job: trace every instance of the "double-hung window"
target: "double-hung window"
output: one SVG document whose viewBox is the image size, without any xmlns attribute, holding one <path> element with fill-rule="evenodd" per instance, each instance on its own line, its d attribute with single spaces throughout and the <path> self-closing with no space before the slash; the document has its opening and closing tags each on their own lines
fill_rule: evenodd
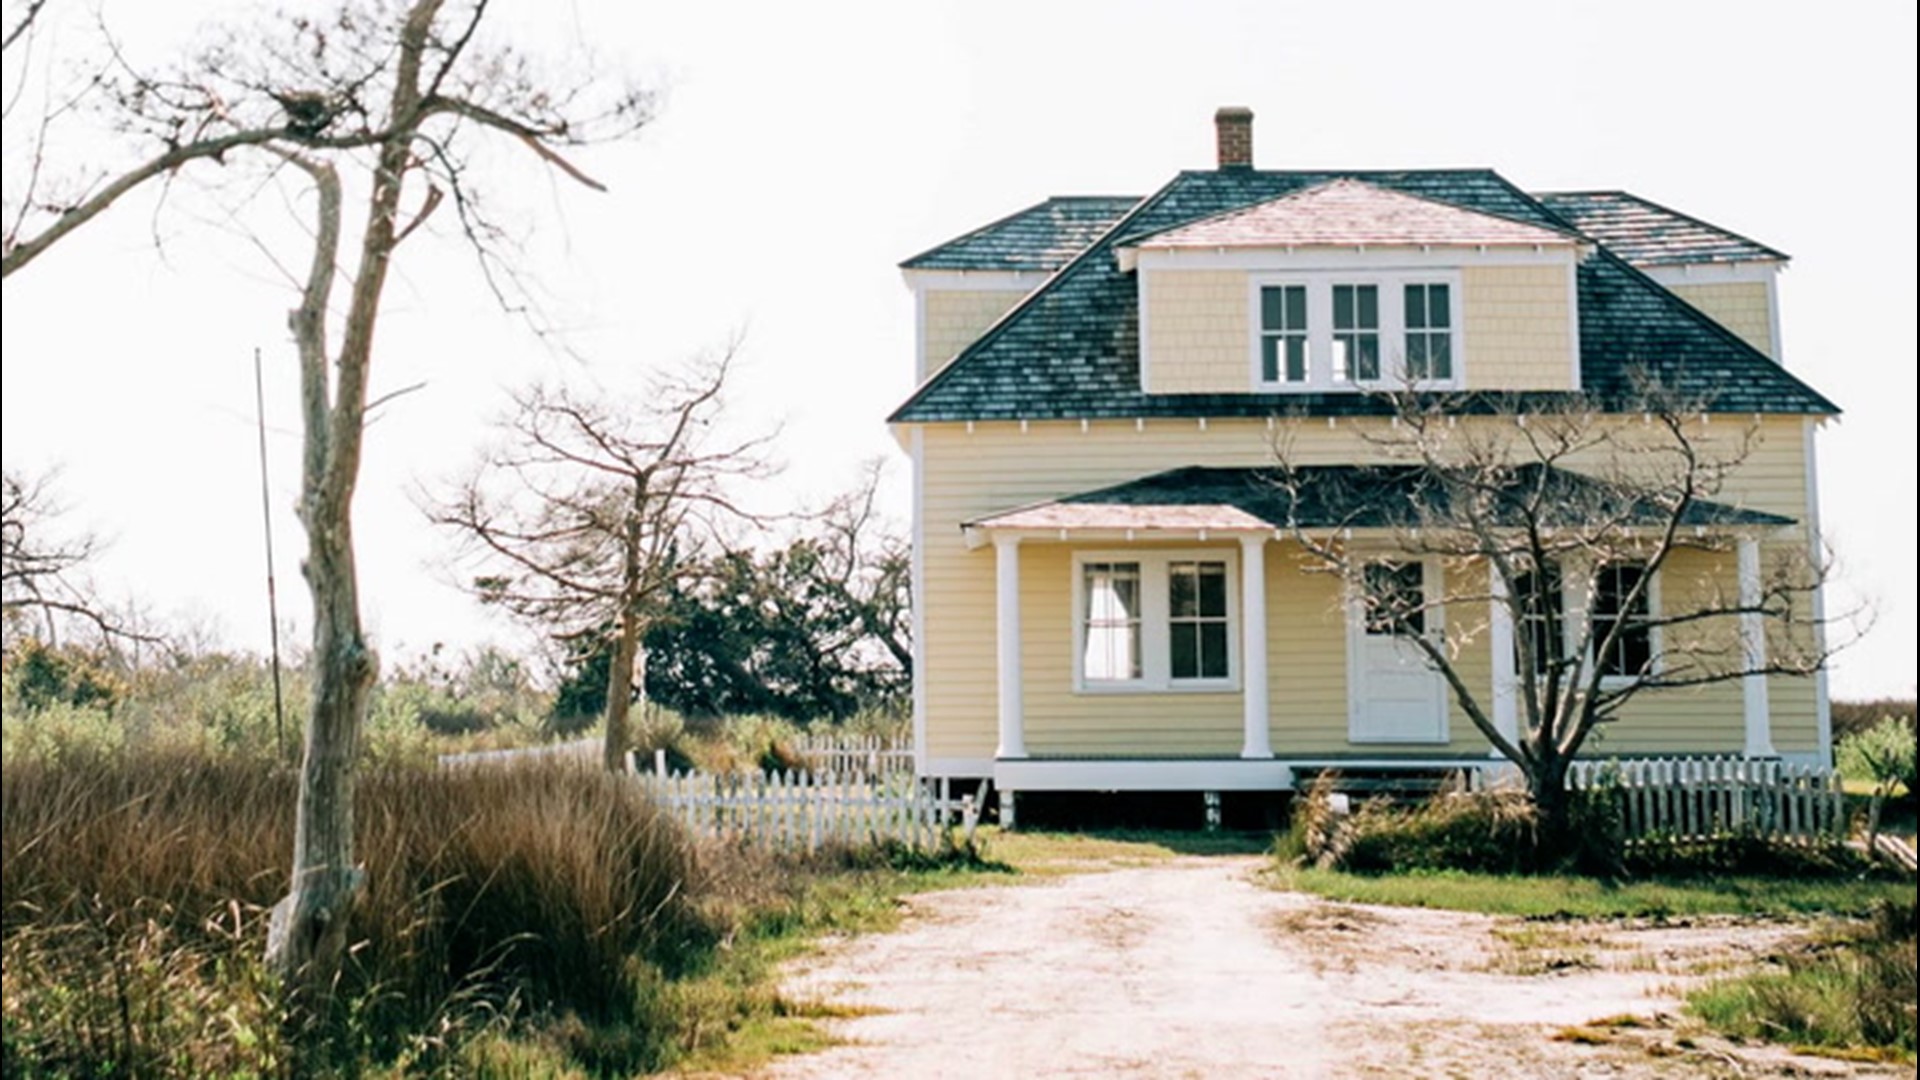
<svg viewBox="0 0 1920 1080">
<path fill-rule="evenodd" d="M 1452 318 L 1449 285 L 1444 283 L 1408 283 L 1404 285 L 1405 368 L 1408 378 L 1417 381 L 1452 381 Z"/>
<path fill-rule="evenodd" d="M 1255 278 L 1256 331 L 1254 377 L 1260 389 L 1291 391 L 1394 387 L 1407 384 L 1425 388 L 1450 388 L 1460 383 L 1461 354 L 1458 272 L 1445 270 L 1307 273 Z"/>
<path fill-rule="evenodd" d="M 1075 686 L 1082 691 L 1232 690 L 1238 669 L 1234 576 L 1238 568 L 1233 553 L 1213 549 L 1189 551 L 1146 551 L 1122 554 L 1078 554 L 1075 558 Z"/>
<path fill-rule="evenodd" d="M 1379 286 L 1371 284 L 1334 284 L 1332 288 L 1332 373 L 1335 381 L 1346 383 L 1376 382 L 1381 378 Z"/>
<path fill-rule="evenodd" d="M 1307 291 L 1305 285 L 1279 285 L 1262 288 L 1261 296 L 1261 380 L 1267 383 L 1303 384 L 1308 378 Z"/>
<path fill-rule="evenodd" d="M 1634 679 L 1651 673 L 1656 665 L 1657 648 L 1650 621 L 1654 610 L 1654 585 L 1643 563 L 1609 563 L 1596 571 L 1586 619 L 1598 673 L 1609 679 Z M 1515 636 L 1516 666 L 1530 653 L 1535 675 L 1542 675 L 1569 655 L 1569 604 L 1561 567 L 1552 564 L 1517 575 L 1512 585 L 1520 615 Z M 1609 644 L 1606 638 L 1619 625 L 1620 634 Z M 1635 587 L 1644 581 L 1646 586 L 1633 596 Z"/>
<path fill-rule="evenodd" d="M 1651 628 L 1651 582 L 1646 581 L 1647 570 L 1644 565 L 1632 563 L 1611 563 L 1601 567 L 1596 576 L 1591 615 L 1593 640 L 1598 651 L 1595 661 L 1603 677 L 1638 678 L 1652 671 L 1654 652 Z M 1619 631 L 1610 644 L 1606 641 L 1617 627 Z"/>
</svg>

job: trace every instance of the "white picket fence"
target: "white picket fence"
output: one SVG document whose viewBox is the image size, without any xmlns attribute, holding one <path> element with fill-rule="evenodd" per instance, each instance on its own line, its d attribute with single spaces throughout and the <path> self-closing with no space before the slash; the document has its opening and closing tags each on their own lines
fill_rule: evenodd
<svg viewBox="0 0 1920 1080">
<path fill-rule="evenodd" d="M 1829 768 L 1734 757 L 1697 757 L 1689 758 L 1579 761 L 1566 778 L 1569 791 L 1617 791 L 1627 838 L 1663 837 L 1690 840 L 1742 833 L 1790 841 L 1838 841 L 1844 839 L 1849 824 L 1838 778 Z"/>
<path fill-rule="evenodd" d="M 948 782 L 922 783 L 910 775 L 877 779 L 868 775 L 800 772 L 717 775 L 697 773 L 672 774 L 658 768 L 637 773 L 637 778 L 659 804 L 697 834 L 774 849 L 815 851 L 824 846 L 864 847 L 891 842 L 919 851 L 936 851 L 947 828 L 957 824 L 971 841 L 981 810 L 974 793 L 955 798 Z"/>
<path fill-rule="evenodd" d="M 893 740 L 877 735 L 856 735 L 822 731 L 806 733 L 790 744 L 790 748 L 805 759 L 811 772 L 818 774 L 857 775 L 878 778 L 913 774 L 916 769 L 912 747 L 898 745 Z"/>
</svg>

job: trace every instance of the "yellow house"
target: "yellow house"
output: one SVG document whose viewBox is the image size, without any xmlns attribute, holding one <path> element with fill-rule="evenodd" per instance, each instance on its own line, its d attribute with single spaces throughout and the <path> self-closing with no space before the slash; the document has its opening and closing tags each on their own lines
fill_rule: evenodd
<svg viewBox="0 0 1920 1080">
<path fill-rule="evenodd" d="M 1813 435 L 1837 408 L 1781 366 L 1774 282 L 1785 255 L 1624 192 L 1528 194 L 1491 170 L 1270 171 L 1253 168 L 1251 112 L 1220 110 L 1216 169 L 1184 172 L 1146 198 L 1053 198 L 934 248 L 902 264 L 916 306 L 918 390 L 889 419 L 913 459 L 916 652 L 913 732 L 922 776 L 993 780 L 1002 791 L 1285 791 L 1303 768 L 1489 765 L 1497 755 L 1442 676 L 1368 612 L 1370 582 L 1439 596 L 1444 575 L 1480 575 L 1482 600 L 1428 612 L 1453 635 L 1453 666 L 1503 735 L 1518 725 L 1515 621 L 1485 569 L 1382 551 L 1381 574 L 1337 574 L 1309 548 L 1311 530 L 1357 550 L 1392 535 L 1366 518 L 1374 502 L 1403 496 L 1392 476 L 1395 399 L 1416 393 L 1463 433 L 1512 428 L 1532 402 L 1593 401 L 1623 431 L 1647 421 L 1633 401 L 1633 380 L 1648 377 L 1698 405 L 1692 428 L 1700 444 L 1739 442 L 1739 465 L 1686 523 L 1727 543 L 1674 552 L 1639 592 L 1642 612 L 1679 611 L 1696 596 L 1756 594 L 1761 570 L 1818 549 Z M 1824 678 L 1772 672 L 1764 633 L 1738 615 L 1729 640 L 1748 674 L 1639 692 L 1583 752 L 1610 755 L 1728 754 L 1827 762 L 1831 754 Z M 1281 500 L 1270 478 L 1279 459 L 1346 492 L 1314 503 Z M 1687 630 L 1679 625 L 1622 644 L 1624 664 L 1651 671 Z"/>
</svg>

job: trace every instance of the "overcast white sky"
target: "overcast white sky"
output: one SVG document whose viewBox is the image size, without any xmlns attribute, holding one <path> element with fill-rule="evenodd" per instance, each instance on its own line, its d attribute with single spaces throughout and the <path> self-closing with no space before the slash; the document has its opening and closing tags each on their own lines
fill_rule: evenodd
<svg viewBox="0 0 1920 1080">
<path fill-rule="evenodd" d="M 899 454 L 881 421 L 911 391 L 912 306 L 894 265 L 922 249 L 1051 194 L 1148 194 L 1180 169 L 1211 167 L 1213 109 L 1236 103 L 1254 108 L 1260 168 L 1493 166 L 1526 189 L 1623 188 L 1756 238 L 1795 256 L 1780 288 L 1786 364 L 1847 410 L 1819 440 L 1823 524 L 1843 563 L 1834 607 L 1870 602 L 1878 621 L 1834 667 L 1835 695 L 1912 694 L 1915 680 L 1915 29 L 1912 3 L 1576 3 L 1008 2 L 631 4 L 614 0 L 500 3 L 497 15 L 531 39 L 584 40 L 667 90 L 660 120 L 632 144 L 581 157 L 612 191 L 597 196 L 522 167 L 496 196 L 538 223 L 531 256 L 582 360 L 556 355 L 494 309 L 453 241 L 408 242 L 391 288 L 375 366 L 378 389 L 428 384 L 390 407 L 371 435 L 357 507 L 364 604 L 385 655 L 400 660 L 436 642 L 514 641 L 512 630 L 444 582 L 445 539 L 425 525 L 407 494 L 464 464 L 507 389 L 543 372 L 633 388 L 648 371 L 745 329 L 747 366 L 736 405 L 743 424 L 782 421 L 785 476 L 768 501 L 816 500 L 852 481 L 863 458 Z M 283 612 L 304 639 L 306 602 L 297 573 L 295 390 L 284 319 L 292 294 L 236 228 L 132 202 L 4 285 L 4 458 L 10 469 L 56 467 L 75 520 L 113 539 L 97 573 L 109 593 L 143 597 L 157 612 L 210 625 L 235 647 L 263 649 L 266 640 L 251 354 L 263 349 Z M 150 55 L 249 4 L 106 0 L 104 16 L 137 55 Z M 905 518 L 904 467 L 889 494 Z"/>
</svg>

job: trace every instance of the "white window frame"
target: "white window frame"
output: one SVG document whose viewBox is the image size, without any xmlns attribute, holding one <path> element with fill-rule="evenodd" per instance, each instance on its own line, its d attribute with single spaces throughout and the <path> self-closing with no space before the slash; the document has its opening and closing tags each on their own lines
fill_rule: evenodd
<svg viewBox="0 0 1920 1080">
<path fill-rule="evenodd" d="M 1070 659 L 1075 694 L 1190 693 L 1231 693 L 1240 690 L 1242 673 L 1240 592 L 1238 548 L 1203 547 L 1199 548 L 1076 550 L 1071 560 L 1072 622 L 1072 648 Z M 1226 578 L 1228 677 L 1176 679 L 1171 676 L 1171 643 L 1170 564 L 1182 562 L 1216 562 L 1225 564 Z M 1084 658 L 1086 624 L 1085 567 L 1089 563 L 1139 563 L 1141 587 L 1141 678 L 1135 679 L 1092 680 L 1085 677 Z"/>
<path fill-rule="evenodd" d="M 1405 285 L 1448 285 L 1452 370 L 1450 378 L 1417 380 L 1410 385 L 1420 390 L 1449 390 L 1463 388 L 1467 354 L 1465 335 L 1463 275 L 1457 268 L 1356 269 L 1352 270 L 1250 274 L 1248 301 L 1250 315 L 1249 374 L 1253 387 L 1262 393 L 1357 392 L 1406 388 Z M 1374 285 L 1379 291 L 1380 379 L 1365 381 L 1336 380 L 1333 375 L 1333 287 L 1337 285 Z M 1307 305 L 1307 378 L 1303 381 L 1265 380 L 1262 361 L 1262 291 L 1265 287 L 1305 286 Z"/>
</svg>

